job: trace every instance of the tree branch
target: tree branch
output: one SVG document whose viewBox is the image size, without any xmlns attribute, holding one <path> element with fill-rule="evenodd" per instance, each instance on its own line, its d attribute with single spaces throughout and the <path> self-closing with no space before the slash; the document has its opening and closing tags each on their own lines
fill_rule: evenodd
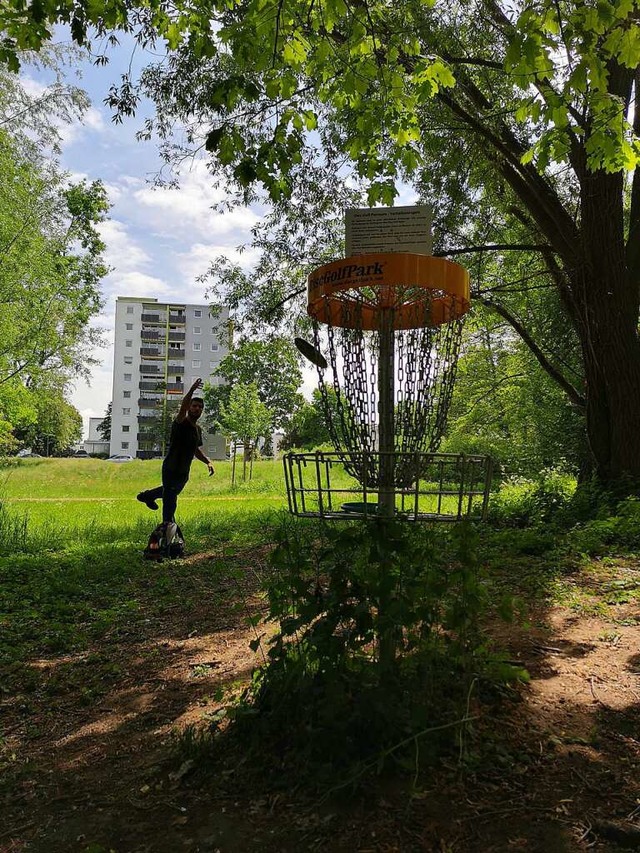
<svg viewBox="0 0 640 853">
<path fill-rule="evenodd" d="M 549 244 L 490 244 L 486 245 L 481 245 L 473 246 L 457 249 L 448 249 L 432 253 L 436 257 L 442 257 L 453 256 L 478 252 L 501 251 L 540 251 L 544 252 L 550 249 Z"/>
<path fill-rule="evenodd" d="M 530 211 L 538 227 L 550 244 L 562 257 L 573 265 L 579 244 L 578 235 L 574 223 L 550 186 L 532 167 L 523 166 L 520 159 L 525 150 L 503 125 L 497 132 L 485 124 L 480 115 L 475 115 L 447 93 L 441 91 L 437 96 L 454 114 L 458 115 L 475 134 L 490 144 L 496 153 L 497 166 L 505 179 Z"/>
<path fill-rule="evenodd" d="M 486 59 L 479 57 L 455 57 L 443 51 L 442 57 L 446 62 L 452 65 L 470 65 L 480 67 L 484 67 L 499 71 L 505 71 L 504 64 L 494 60 Z"/>
<path fill-rule="evenodd" d="M 542 368 L 555 383 L 559 385 L 573 404 L 583 412 L 586 408 L 586 399 L 548 359 L 522 324 L 503 306 L 485 297 L 479 296 L 480 301 L 486 306 L 494 310 L 510 324 L 531 351 Z"/>
</svg>

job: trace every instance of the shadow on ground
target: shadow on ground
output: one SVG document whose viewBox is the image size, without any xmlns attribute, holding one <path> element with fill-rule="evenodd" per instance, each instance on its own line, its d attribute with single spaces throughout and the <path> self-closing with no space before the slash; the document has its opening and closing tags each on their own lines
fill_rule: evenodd
<svg viewBox="0 0 640 853">
<path fill-rule="evenodd" d="M 148 599 L 135 619 L 106 632 L 97 645 L 81 653 L 28 661 L 28 669 L 37 674 L 37 689 L 14 692 L 3 700 L 4 746 L 0 851 L 44 853 L 209 853 L 289 851 L 448 851 L 476 853 L 523 850 L 553 853 L 588 850 L 611 851 L 636 844 L 640 799 L 640 610 L 633 601 L 596 616 L 567 607 L 539 607 L 530 614 L 533 627 L 504 626 L 495 632 L 495 642 L 531 673 L 530 685 L 477 699 L 481 716 L 457 756 L 436 771 L 418 769 L 398 781 L 383 776 L 367 780 L 355 795 L 344 789 L 327 796 L 307 794 L 289 779 L 278 789 L 259 785 L 244 789 L 242 763 L 213 767 L 209 777 L 194 779 L 190 767 L 175 756 L 173 730 L 202 722 L 222 706 L 224 691 L 239 690 L 257 661 L 248 643 L 255 636 L 246 619 L 264 612 L 255 569 L 266 562 L 264 547 L 229 558 L 209 553 L 175 566 L 174 582 L 184 586 L 184 600 L 167 605 Z M 193 579 L 207 563 L 207 582 Z"/>
</svg>

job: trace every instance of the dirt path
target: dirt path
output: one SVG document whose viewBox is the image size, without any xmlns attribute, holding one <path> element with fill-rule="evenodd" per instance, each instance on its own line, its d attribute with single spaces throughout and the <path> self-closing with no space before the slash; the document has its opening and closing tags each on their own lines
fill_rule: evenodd
<svg viewBox="0 0 640 853">
<path fill-rule="evenodd" d="M 230 608 L 235 582 L 223 573 L 197 607 L 156 610 L 107 637 L 100 647 L 78 656 L 43 659 L 32 663 L 47 690 L 6 696 L 2 703 L 4 778 L 1 795 L 0 853 L 209 853 L 237 851 L 431 851 L 463 853 L 522 850 L 550 853 L 588 850 L 607 851 L 640 846 L 640 606 L 635 599 L 594 615 L 577 613 L 575 607 L 557 607 L 534 616 L 533 627 L 502 629 L 500 643 L 531 672 L 532 682 L 509 701 L 484 702 L 477 736 L 484 746 L 483 757 L 463 775 L 453 763 L 411 788 L 411 781 L 392 784 L 374 779 L 356 799 L 338 795 L 321 802 L 296 789 L 286 796 L 267 789 L 237 792 L 242 769 L 224 766 L 208 780 L 195 782 L 188 762 L 181 765 L 173 752 L 173 731 L 198 723 L 221 707 L 220 687 L 237 688 L 247 679 L 257 659 L 247 646 L 254 633 L 246 627 L 246 612 L 259 613 L 263 605 L 247 580 L 243 609 Z M 257 552 L 242 559 L 255 562 L 265 556 Z"/>
</svg>

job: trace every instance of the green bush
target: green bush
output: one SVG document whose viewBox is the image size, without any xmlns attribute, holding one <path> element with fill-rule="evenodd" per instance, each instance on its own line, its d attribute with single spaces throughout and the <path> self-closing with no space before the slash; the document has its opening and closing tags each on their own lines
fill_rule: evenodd
<svg viewBox="0 0 640 853">
<path fill-rule="evenodd" d="M 572 499 L 576 488 L 575 478 L 571 475 L 551 469 L 544 469 L 535 480 L 518 477 L 512 477 L 505 481 L 498 492 L 492 495 L 489 504 L 489 521 L 499 526 L 524 527 L 542 524 L 558 525 L 567 524 Z"/>
<path fill-rule="evenodd" d="M 422 759 L 454 745 L 465 727 L 471 686 L 486 670 L 489 658 L 479 623 L 488 606 L 485 586 L 479 581 L 475 551 L 476 533 L 468 523 L 448 530 L 400 522 L 374 520 L 349 526 L 302 524 L 290 521 L 283 526 L 271 559 L 273 572 L 267 587 L 270 618 L 279 628 L 266 645 L 266 664 L 258 670 L 240 705 L 233 710 L 235 731 L 259 754 L 279 754 L 301 774 L 311 765 L 317 782 L 324 767 L 330 776 L 390 755 L 402 761 L 409 743 L 412 756 L 419 747 Z M 264 642 L 262 636 L 253 643 L 255 650 Z"/>
<path fill-rule="evenodd" d="M 567 541 L 570 548 L 575 551 L 590 555 L 599 555 L 616 548 L 628 550 L 638 550 L 640 546 L 640 499 L 631 497 L 619 502 L 614 515 L 604 518 L 595 519 L 586 523 L 578 525 L 568 534 Z"/>
</svg>

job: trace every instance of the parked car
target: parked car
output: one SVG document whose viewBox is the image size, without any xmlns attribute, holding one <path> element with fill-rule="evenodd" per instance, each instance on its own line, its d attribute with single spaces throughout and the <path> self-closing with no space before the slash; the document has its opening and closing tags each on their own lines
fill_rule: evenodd
<svg viewBox="0 0 640 853">
<path fill-rule="evenodd" d="M 134 458 L 130 455 L 122 454 L 116 454 L 108 457 L 106 461 L 120 463 L 133 461 Z"/>
<path fill-rule="evenodd" d="M 72 458 L 90 458 L 90 456 L 87 452 L 86 450 L 78 450 L 72 454 Z"/>
<path fill-rule="evenodd" d="M 20 458 L 42 458 L 42 455 L 32 452 L 31 450 L 23 449 L 16 454 Z"/>
</svg>

